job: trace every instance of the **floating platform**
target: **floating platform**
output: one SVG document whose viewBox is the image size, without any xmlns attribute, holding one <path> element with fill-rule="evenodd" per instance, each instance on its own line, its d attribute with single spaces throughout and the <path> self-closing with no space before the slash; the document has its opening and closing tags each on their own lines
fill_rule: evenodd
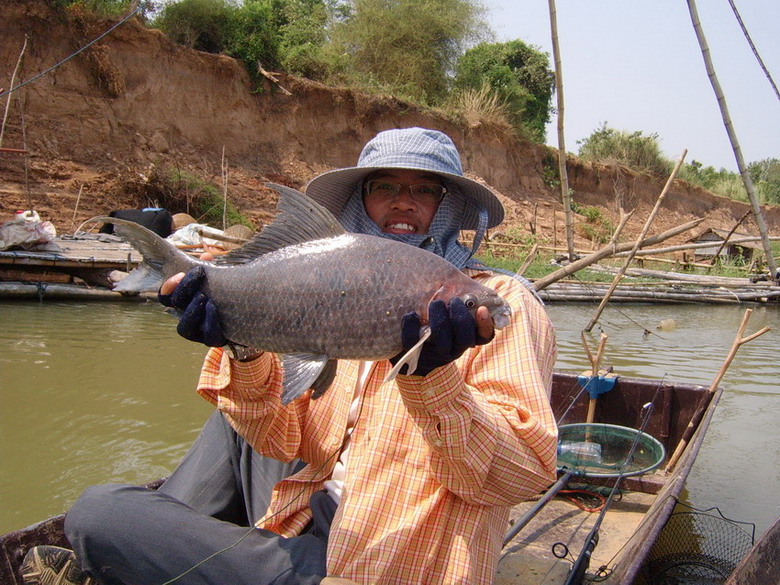
<svg viewBox="0 0 780 585">
<path fill-rule="evenodd" d="M 0 251 L 0 297 L 26 299 L 48 299 L 145 300 L 148 295 L 126 295 L 112 290 L 112 273 L 117 272 L 127 273 L 138 265 L 142 259 L 141 254 L 126 242 L 116 236 L 108 234 L 77 234 L 59 236 L 44 250 L 10 250 Z"/>
</svg>

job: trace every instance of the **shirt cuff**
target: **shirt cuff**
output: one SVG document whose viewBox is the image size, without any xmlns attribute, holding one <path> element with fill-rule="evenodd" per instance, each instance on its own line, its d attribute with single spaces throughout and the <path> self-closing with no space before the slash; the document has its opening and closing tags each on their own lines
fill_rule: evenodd
<svg viewBox="0 0 780 585">
<path fill-rule="evenodd" d="M 211 402 L 217 404 L 219 396 L 228 393 L 236 397 L 252 397 L 257 395 L 257 389 L 264 386 L 272 375 L 273 359 L 271 354 L 265 353 L 253 360 L 244 362 L 230 359 L 225 351 L 220 348 L 211 348 L 207 354 L 198 385 L 198 393 Z"/>
<path fill-rule="evenodd" d="M 464 382 L 459 369 L 454 362 L 435 369 L 425 376 L 401 375 L 396 376 L 396 382 L 402 397 L 408 409 L 425 410 L 433 413 L 442 411 L 455 401 L 462 391 Z"/>
</svg>

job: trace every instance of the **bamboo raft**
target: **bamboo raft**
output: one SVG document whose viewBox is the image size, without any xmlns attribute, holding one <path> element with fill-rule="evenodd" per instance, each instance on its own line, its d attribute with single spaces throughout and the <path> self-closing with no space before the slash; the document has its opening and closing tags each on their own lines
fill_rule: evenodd
<svg viewBox="0 0 780 585">
<path fill-rule="evenodd" d="M 62 300 L 145 300 L 148 295 L 124 295 L 112 290 L 112 275 L 114 271 L 127 273 L 142 261 L 140 253 L 122 239 L 110 234 L 80 234 L 58 236 L 49 250 L 10 250 L 0 251 L 0 297 L 9 299 Z"/>
<path fill-rule="evenodd" d="M 621 283 L 610 297 L 610 302 L 657 303 L 736 304 L 749 302 L 756 303 L 780 302 L 780 287 L 765 283 L 749 283 L 745 278 L 745 284 L 736 286 L 725 286 L 717 284 L 709 286 L 696 285 L 686 281 L 664 281 L 656 283 Z M 537 292 L 545 302 L 597 302 L 604 297 L 610 287 L 609 283 L 595 283 L 560 281 Z"/>
</svg>

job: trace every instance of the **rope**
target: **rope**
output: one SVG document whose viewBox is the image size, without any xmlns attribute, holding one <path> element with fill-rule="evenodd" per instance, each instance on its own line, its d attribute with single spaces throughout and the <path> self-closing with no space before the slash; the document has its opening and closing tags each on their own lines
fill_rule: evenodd
<svg viewBox="0 0 780 585">
<path fill-rule="evenodd" d="M 559 494 L 582 510 L 591 513 L 600 511 L 604 506 L 607 498 L 600 493 L 583 489 L 572 489 L 570 490 L 561 490 Z M 597 503 L 595 506 L 590 506 L 585 503 L 589 499 Z"/>
<path fill-rule="evenodd" d="M 769 81 L 778 99 L 780 100 L 780 92 L 770 73 L 766 67 L 755 46 L 739 13 L 733 0 L 728 0 L 731 7 L 747 41 L 751 48 L 753 53 L 762 69 Z"/>
<path fill-rule="evenodd" d="M 142 6 L 140 4 L 138 7 L 112 26 L 105 32 L 64 59 L 28 80 L 21 83 L 5 91 L 0 93 L 0 98 L 5 96 L 37 80 L 51 72 L 75 57 L 105 37 L 132 17 L 141 10 Z"/>
</svg>

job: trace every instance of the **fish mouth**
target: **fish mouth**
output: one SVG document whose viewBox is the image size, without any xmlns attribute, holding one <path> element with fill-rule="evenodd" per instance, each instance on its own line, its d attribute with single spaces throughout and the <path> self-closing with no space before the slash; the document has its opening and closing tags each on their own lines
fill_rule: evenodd
<svg viewBox="0 0 780 585">
<path fill-rule="evenodd" d="M 493 320 L 496 329 L 501 329 L 509 325 L 511 319 L 512 311 L 511 307 L 503 298 L 499 298 L 489 309 L 490 314 Z"/>
</svg>

